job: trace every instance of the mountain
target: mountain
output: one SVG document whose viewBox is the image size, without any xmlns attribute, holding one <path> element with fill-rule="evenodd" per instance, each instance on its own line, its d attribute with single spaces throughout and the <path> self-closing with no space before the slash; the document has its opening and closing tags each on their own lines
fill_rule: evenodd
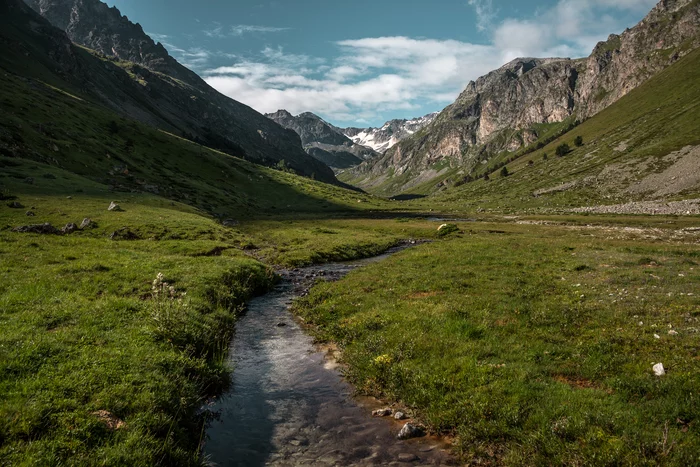
<svg viewBox="0 0 700 467">
<path fill-rule="evenodd" d="M 541 144 L 606 108 L 648 79 L 689 53 L 700 44 L 700 0 L 661 0 L 638 25 L 597 45 L 589 57 L 575 60 L 564 58 L 519 58 L 469 84 L 453 104 L 447 107 L 426 127 L 386 151 L 382 157 L 371 160 L 343 174 L 343 180 L 376 193 L 392 195 L 434 182 L 429 192 L 443 185 L 448 174 L 458 170 L 464 175 L 472 175 L 499 154 L 517 151 L 531 144 Z"/>
<path fill-rule="evenodd" d="M 350 138 L 357 144 L 369 147 L 381 154 L 404 139 L 414 134 L 429 124 L 438 116 L 439 112 L 435 112 L 419 118 L 409 120 L 403 119 L 396 119 L 388 121 L 380 128 L 356 128 L 352 127 L 339 130 L 344 134 Z"/>
<path fill-rule="evenodd" d="M 293 131 L 299 135 L 305 151 L 313 157 L 334 169 L 339 170 L 358 165 L 364 161 L 377 155 L 372 149 L 355 143 L 346 136 L 338 129 L 311 112 L 307 112 L 294 116 L 285 110 L 278 110 L 277 112 L 265 115 L 269 118 L 285 128 Z"/>
<path fill-rule="evenodd" d="M 328 182 L 337 183 L 333 171 L 305 153 L 296 134 L 282 128 L 249 107 L 217 92 L 198 76 L 171 57 L 163 46 L 146 35 L 140 25 L 132 23 L 115 8 L 111 8 L 98 0 L 25 0 L 31 8 L 65 33 L 71 41 L 90 50 L 71 49 L 63 37 L 48 30 L 38 18 L 30 16 L 15 0 L 8 2 L 16 20 L 42 29 L 44 44 L 53 51 L 45 57 L 43 74 L 59 75 L 78 89 L 122 114 L 167 131 L 264 165 L 275 165 L 282 160 L 295 172 Z M 6 34 L 6 40 L 15 40 Z"/>
</svg>

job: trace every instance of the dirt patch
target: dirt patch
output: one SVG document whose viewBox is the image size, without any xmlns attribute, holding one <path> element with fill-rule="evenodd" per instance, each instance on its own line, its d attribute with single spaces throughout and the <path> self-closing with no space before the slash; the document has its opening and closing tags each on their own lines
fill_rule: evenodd
<svg viewBox="0 0 700 467">
<path fill-rule="evenodd" d="M 98 410 L 100 411 L 93 412 L 92 415 L 95 416 L 102 422 L 106 425 L 108 429 L 114 431 L 125 427 L 126 426 L 125 422 L 120 419 L 108 411 L 104 410 Z"/>
<path fill-rule="evenodd" d="M 629 141 L 622 141 L 624 142 L 620 142 L 614 149 L 614 151 L 618 152 L 622 152 L 627 150 Z"/>
<path fill-rule="evenodd" d="M 584 378 L 568 376 L 564 375 L 555 375 L 553 379 L 558 382 L 569 385 L 571 387 L 577 389 L 591 389 L 604 390 L 609 393 L 613 392 L 612 391 L 603 387 L 603 386 L 590 380 Z"/>
<path fill-rule="evenodd" d="M 650 174 L 628 188 L 626 192 L 632 194 L 639 194 L 652 193 L 651 196 L 655 198 L 676 194 L 686 191 L 700 188 L 700 146 L 687 146 L 679 151 L 671 153 L 663 158 L 665 162 L 670 162 L 673 164 L 662 172 Z"/>
</svg>

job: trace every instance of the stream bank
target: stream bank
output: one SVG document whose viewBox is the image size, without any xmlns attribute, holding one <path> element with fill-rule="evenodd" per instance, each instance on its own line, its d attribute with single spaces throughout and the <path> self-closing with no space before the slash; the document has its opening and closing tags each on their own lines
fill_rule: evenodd
<svg viewBox="0 0 700 467">
<path fill-rule="evenodd" d="M 230 391 L 214 402 L 211 408 L 218 415 L 208 428 L 204 454 L 211 464 L 220 466 L 371 465 L 456 465 L 445 443 L 437 439 L 427 437 L 404 440 L 397 439 L 397 434 L 405 422 L 399 422 L 392 419 L 372 417 L 371 412 L 380 406 L 378 401 L 370 398 L 353 398 L 353 387 L 344 380 L 337 366 L 303 329 L 288 310 L 293 299 L 304 294 L 315 280 L 338 280 L 355 268 L 383 259 L 407 247 L 402 245 L 377 257 L 346 263 L 336 263 L 283 271 L 283 279 L 272 292 L 251 300 L 246 313 L 237 320 L 234 339 L 229 352 L 229 364 L 234 368 Z"/>
</svg>

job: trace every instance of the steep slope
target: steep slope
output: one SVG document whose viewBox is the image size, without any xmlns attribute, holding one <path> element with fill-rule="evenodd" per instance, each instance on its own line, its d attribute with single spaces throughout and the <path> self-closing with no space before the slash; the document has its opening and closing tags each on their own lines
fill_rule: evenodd
<svg viewBox="0 0 700 467">
<path fill-rule="evenodd" d="M 269 118 L 285 128 L 293 131 L 299 135 L 305 151 L 312 156 L 335 170 L 339 170 L 358 165 L 362 162 L 377 155 L 372 149 L 356 144 L 330 124 L 311 112 L 307 112 L 294 116 L 285 110 L 278 110 L 277 112 L 265 115 Z"/>
<path fill-rule="evenodd" d="M 432 122 L 438 116 L 439 112 L 435 112 L 422 117 L 408 120 L 404 119 L 396 119 L 388 121 L 380 128 L 358 128 L 352 127 L 339 130 L 358 144 L 369 147 L 380 153 L 382 153 L 396 144 L 417 132 Z"/>
<path fill-rule="evenodd" d="M 446 108 L 430 125 L 387 151 L 383 157 L 365 163 L 343 176 L 344 180 L 381 194 L 397 194 L 434 180 L 439 181 L 452 171 L 460 169 L 469 174 L 502 151 L 514 151 L 565 129 L 576 120 L 586 119 L 610 105 L 650 77 L 677 61 L 700 44 L 700 0 L 663 0 L 637 26 L 598 44 L 589 58 L 583 59 L 518 59 L 470 83 L 454 103 Z"/>
<path fill-rule="evenodd" d="M 292 132 L 286 131 L 252 109 L 217 92 L 196 75 L 172 58 L 161 44 L 156 44 L 145 34 L 140 26 L 132 23 L 115 8 L 110 8 L 98 0 L 27 0 L 29 6 L 65 32 L 73 42 L 95 51 L 102 63 L 98 68 L 80 51 L 62 53 L 51 57 L 63 62 L 46 67 L 52 72 L 57 68 L 62 68 L 76 86 L 123 114 L 174 133 L 258 163 L 273 165 L 282 160 L 296 172 L 335 184 L 335 178 L 331 170 L 306 154 L 302 149 L 298 137 Z M 15 18 L 9 23 L 35 26 L 41 23 L 22 9 L 18 2 L 12 0 L 8 3 Z M 51 48 L 65 47 L 60 37 L 54 35 L 51 40 L 59 42 Z M 12 31 L 3 34 L 12 44 Z M 39 26 L 45 35 L 47 28 Z"/>
</svg>

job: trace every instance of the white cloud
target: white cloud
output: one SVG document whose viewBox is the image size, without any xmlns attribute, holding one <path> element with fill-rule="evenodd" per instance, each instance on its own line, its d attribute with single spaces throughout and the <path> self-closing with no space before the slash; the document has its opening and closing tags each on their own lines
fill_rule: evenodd
<svg viewBox="0 0 700 467">
<path fill-rule="evenodd" d="M 235 36 L 240 36 L 244 34 L 253 33 L 272 33 L 285 31 L 290 29 L 289 28 L 279 27 L 274 27 L 254 25 L 235 25 L 230 28 L 231 34 Z"/>
<path fill-rule="evenodd" d="M 502 18 L 497 22 L 492 0 L 466 0 L 476 13 L 476 26 L 491 39 L 485 45 L 452 40 L 420 39 L 401 36 L 363 38 L 336 42 L 337 56 L 329 60 L 303 55 L 286 53 L 282 48 L 267 47 L 254 56 L 236 57 L 232 65 L 206 70 L 203 74 L 208 83 L 226 95 L 243 102 L 262 112 L 272 112 L 283 108 L 295 113 L 311 111 L 333 121 L 361 123 L 374 120 L 391 111 L 406 110 L 407 116 L 428 103 L 436 108 L 451 103 L 467 83 L 517 57 L 523 56 L 546 57 L 578 57 L 588 55 L 597 41 L 605 39 L 610 32 L 618 32 L 626 26 L 619 21 L 620 17 L 649 10 L 656 0 L 559 0 L 554 7 L 536 11 L 524 18 Z M 240 35 L 257 32 L 277 32 L 285 29 L 240 25 L 231 29 L 230 34 Z"/>
<path fill-rule="evenodd" d="M 477 21 L 476 23 L 477 27 L 480 31 L 484 31 L 490 29 L 496 17 L 496 12 L 493 7 L 492 0 L 468 0 L 468 4 L 474 8 L 477 17 Z"/>
</svg>

